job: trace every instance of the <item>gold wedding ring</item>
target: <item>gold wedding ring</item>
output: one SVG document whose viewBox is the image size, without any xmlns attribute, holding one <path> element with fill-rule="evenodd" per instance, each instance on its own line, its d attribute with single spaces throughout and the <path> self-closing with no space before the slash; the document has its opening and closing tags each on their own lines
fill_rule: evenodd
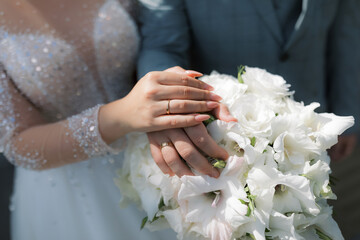
<svg viewBox="0 0 360 240">
<path fill-rule="evenodd" d="M 161 149 L 167 146 L 172 146 L 172 143 L 170 142 L 162 142 L 160 145 L 160 149 Z"/>
<path fill-rule="evenodd" d="M 168 100 L 166 111 L 166 114 L 169 115 L 170 113 L 170 101 L 172 100 Z"/>
</svg>

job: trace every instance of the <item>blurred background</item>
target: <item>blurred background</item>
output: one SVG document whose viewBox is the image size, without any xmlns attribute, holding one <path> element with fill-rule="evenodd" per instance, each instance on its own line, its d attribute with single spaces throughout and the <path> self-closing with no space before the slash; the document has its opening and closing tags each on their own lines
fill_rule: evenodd
<svg viewBox="0 0 360 240">
<path fill-rule="evenodd" d="M 332 175 L 339 180 L 333 188 L 333 190 L 339 198 L 335 201 L 329 201 L 330 205 L 334 206 L 334 211 L 333 215 L 340 227 L 346 240 L 360 240 L 360 144 L 358 144 L 353 155 L 349 158 L 340 162 L 332 162 L 331 166 L 333 171 Z M 9 220 L 10 210 L 9 206 L 12 189 L 14 172 L 14 167 L 0 154 L 0 186 L 1 190 L 0 201 L 0 240 L 10 240 L 10 225 Z M 359 143 L 360 138 L 358 138 Z"/>
<path fill-rule="evenodd" d="M 333 216 L 339 225 L 346 240 L 360 240 L 360 143 L 359 145 L 360 137 L 358 135 L 358 143 L 351 157 L 340 162 L 331 162 L 332 174 L 337 180 L 335 186 L 332 188 L 339 199 L 329 201 L 329 204 L 333 206 Z"/>
<path fill-rule="evenodd" d="M 6 240 L 11 239 L 10 236 L 10 209 L 9 211 L 10 200 L 12 189 L 13 183 L 14 169 L 13 165 L 11 165 L 0 153 L 0 187 L 1 191 L 0 198 L 0 239 L 2 240 Z"/>
</svg>

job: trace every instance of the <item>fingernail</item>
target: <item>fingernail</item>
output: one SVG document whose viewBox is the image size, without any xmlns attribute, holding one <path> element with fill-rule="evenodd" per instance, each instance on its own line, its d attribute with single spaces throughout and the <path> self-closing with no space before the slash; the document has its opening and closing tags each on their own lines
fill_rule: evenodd
<svg viewBox="0 0 360 240">
<path fill-rule="evenodd" d="M 206 102 L 207 107 L 213 109 L 211 108 L 215 108 L 219 106 L 219 103 L 210 101 L 208 102 Z"/>
<path fill-rule="evenodd" d="M 213 91 L 214 89 L 215 88 L 210 85 L 205 83 L 204 86 L 205 91 L 206 90 Z"/>
<path fill-rule="evenodd" d="M 214 93 L 210 93 L 210 96 L 211 100 L 220 101 L 223 99 L 218 95 Z"/>
<path fill-rule="evenodd" d="M 220 174 L 219 173 L 218 171 L 214 169 L 210 175 L 210 176 L 214 178 L 218 178 Z"/>
<path fill-rule="evenodd" d="M 203 75 L 202 73 L 196 71 L 190 70 L 186 70 L 185 72 L 188 76 L 195 77 L 199 77 Z"/>
<path fill-rule="evenodd" d="M 238 122 L 238 120 L 234 117 L 232 115 L 228 115 L 229 122 Z"/>
<path fill-rule="evenodd" d="M 211 117 L 208 115 L 197 115 L 196 117 L 195 115 L 195 120 L 201 122 L 209 119 Z"/>
</svg>

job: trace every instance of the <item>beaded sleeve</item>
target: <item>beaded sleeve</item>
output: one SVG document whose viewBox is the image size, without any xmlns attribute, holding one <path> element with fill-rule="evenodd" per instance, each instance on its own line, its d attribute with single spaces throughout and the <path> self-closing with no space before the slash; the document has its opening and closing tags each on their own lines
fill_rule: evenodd
<svg viewBox="0 0 360 240">
<path fill-rule="evenodd" d="M 96 157 L 116 154 L 120 152 L 125 145 L 125 137 L 110 145 L 106 144 L 103 140 L 99 131 L 98 115 L 101 104 L 86 110 L 81 113 L 55 123 L 47 123 L 40 112 L 22 95 L 4 69 L 0 63 L 0 152 L 3 152 L 6 158 L 15 165 L 26 168 L 33 169 L 44 169 L 56 167 Z"/>
</svg>

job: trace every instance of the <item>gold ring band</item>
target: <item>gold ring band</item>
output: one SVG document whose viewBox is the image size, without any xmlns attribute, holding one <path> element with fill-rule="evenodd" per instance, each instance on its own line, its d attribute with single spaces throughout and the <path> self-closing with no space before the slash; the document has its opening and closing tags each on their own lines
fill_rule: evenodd
<svg viewBox="0 0 360 240">
<path fill-rule="evenodd" d="M 166 114 L 169 115 L 170 113 L 170 101 L 172 100 L 168 100 L 166 111 Z"/>
<path fill-rule="evenodd" d="M 162 142 L 160 145 L 160 149 L 161 149 L 167 146 L 171 146 L 173 144 L 170 142 Z"/>
</svg>

